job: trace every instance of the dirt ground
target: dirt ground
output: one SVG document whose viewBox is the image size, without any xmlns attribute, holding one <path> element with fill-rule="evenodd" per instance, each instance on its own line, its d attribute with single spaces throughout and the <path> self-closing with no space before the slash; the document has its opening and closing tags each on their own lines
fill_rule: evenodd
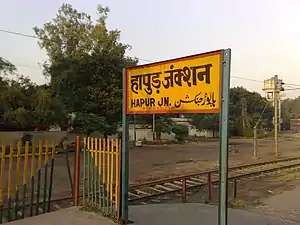
<svg viewBox="0 0 300 225">
<path fill-rule="evenodd" d="M 296 168 L 298 170 L 292 169 L 261 176 L 241 179 L 237 181 L 237 194 L 235 200 L 233 197 L 233 183 L 229 180 L 228 191 L 228 197 L 229 201 L 228 206 L 232 208 L 237 208 L 277 217 L 297 222 L 300 222 L 300 209 L 299 205 L 300 197 L 300 168 Z M 203 203 L 217 205 L 218 201 L 218 185 L 213 185 L 212 200 L 208 201 L 208 190 L 206 186 L 192 191 L 188 191 L 187 199 L 186 203 Z M 178 197 L 172 198 L 170 201 L 167 197 L 163 203 L 167 202 L 170 203 L 177 203 L 181 202 L 181 194 L 177 194 Z"/>
<path fill-rule="evenodd" d="M 130 149 L 129 156 L 130 169 L 129 174 L 130 184 L 142 182 L 184 174 L 193 172 L 197 172 L 209 169 L 217 168 L 219 159 L 219 144 L 215 141 L 202 141 L 198 143 L 189 143 L 182 145 L 154 146 L 146 146 Z M 260 139 L 258 142 L 258 153 L 259 159 L 252 159 L 253 144 L 253 140 L 249 139 L 234 139 L 230 140 L 229 166 L 252 163 L 269 160 L 276 159 L 274 151 L 274 140 L 270 138 L 268 139 Z M 300 156 L 300 138 L 285 137 L 279 139 L 279 146 L 280 158 L 293 157 Z"/>
</svg>

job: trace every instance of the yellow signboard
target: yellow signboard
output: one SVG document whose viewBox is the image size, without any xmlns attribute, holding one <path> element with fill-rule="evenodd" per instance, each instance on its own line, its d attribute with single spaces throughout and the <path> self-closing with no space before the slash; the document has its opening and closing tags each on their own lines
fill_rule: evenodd
<svg viewBox="0 0 300 225">
<path fill-rule="evenodd" d="M 128 68 L 126 70 L 126 114 L 157 114 L 180 113 L 215 113 L 220 111 L 221 65 L 222 50 L 217 51 L 201 54 L 170 60 Z"/>
</svg>

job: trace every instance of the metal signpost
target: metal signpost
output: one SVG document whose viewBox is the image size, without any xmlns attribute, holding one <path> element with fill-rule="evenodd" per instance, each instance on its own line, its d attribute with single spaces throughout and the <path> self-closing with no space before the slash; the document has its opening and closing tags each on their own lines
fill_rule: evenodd
<svg viewBox="0 0 300 225">
<path fill-rule="evenodd" d="M 222 52 L 222 71 L 221 75 L 222 77 L 221 96 L 221 101 L 220 124 L 220 147 L 219 158 L 220 156 L 219 163 L 219 197 L 218 220 L 218 225 L 227 225 L 227 206 L 228 198 L 227 193 L 228 193 L 227 189 L 228 183 L 228 128 L 229 106 L 229 101 L 230 79 L 230 73 L 231 53 L 231 49 L 227 49 Z"/>
<path fill-rule="evenodd" d="M 128 68 L 123 70 L 123 107 L 122 162 L 121 215 L 125 224 L 128 220 L 128 154 L 129 132 L 129 125 L 128 114 L 174 114 L 197 113 L 220 113 L 220 172 L 219 225 L 227 225 L 227 195 L 228 145 L 228 129 L 229 95 L 230 65 L 231 50 L 227 49 L 200 54 L 149 64 Z"/>
</svg>

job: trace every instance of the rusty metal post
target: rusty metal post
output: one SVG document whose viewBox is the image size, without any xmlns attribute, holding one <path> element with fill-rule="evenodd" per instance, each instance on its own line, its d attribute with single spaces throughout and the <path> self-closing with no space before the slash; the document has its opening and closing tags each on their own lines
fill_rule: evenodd
<svg viewBox="0 0 300 225">
<path fill-rule="evenodd" d="M 74 193 L 74 205 L 77 206 L 79 205 L 79 192 L 80 174 L 80 140 L 79 136 L 76 136 L 75 139 L 75 155 L 74 172 L 74 189 L 73 187 Z"/>
<path fill-rule="evenodd" d="M 208 178 L 207 176 L 208 182 L 208 200 L 211 201 L 212 201 L 212 185 L 211 176 L 211 172 L 208 172 L 207 174 Z"/>
<path fill-rule="evenodd" d="M 233 190 L 232 195 L 234 196 L 232 196 L 234 200 L 236 199 L 237 195 L 237 181 L 235 178 L 233 181 Z"/>
<path fill-rule="evenodd" d="M 182 203 L 186 203 L 186 178 L 183 178 L 182 181 Z"/>
</svg>

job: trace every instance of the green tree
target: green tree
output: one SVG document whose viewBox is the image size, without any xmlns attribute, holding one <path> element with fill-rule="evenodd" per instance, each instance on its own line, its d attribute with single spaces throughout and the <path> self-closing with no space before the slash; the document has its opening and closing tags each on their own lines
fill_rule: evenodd
<svg viewBox="0 0 300 225">
<path fill-rule="evenodd" d="M 187 136 L 188 138 L 189 132 L 189 130 L 188 126 L 181 124 L 177 124 L 172 127 L 172 131 L 175 135 L 175 139 L 179 142 L 183 142 L 184 141 Z"/>
<path fill-rule="evenodd" d="M 2 72 L 3 73 L 5 74 L 9 73 L 10 74 L 16 71 L 16 69 L 15 65 L 12 64 L 12 63 L 5 59 L 1 57 L 0 58 L 0 76 Z"/>
<path fill-rule="evenodd" d="M 235 87 L 230 89 L 229 122 L 229 131 L 230 135 L 237 136 L 247 136 L 252 135 L 252 131 L 262 112 L 267 104 L 266 109 L 263 115 L 261 120 L 260 127 L 272 128 L 272 119 L 273 115 L 272 108 L 271 104 L 268 104 L 267 100 L 258 93 L 254 92 L 250 92 L 242 87 Z M 192 120 L 192 124 L 199 130 L 204 129 L 208 129 L 214 132 L 219 130 L 219 114 L 196 114 L 190 116 Z"/>
<path fill-rule="evenodd" d="M 174 124 L 173 120 L 171 118 L 175 116 L 172 114 L 158 114 L 160 115 L 155 115 L 155 131 L 156 135 L 155 135 L 157 140 L 161 140 L 161 134 L 164 133 L 169 133 L 169 135 L 172 131 L 172 128 Z M 137 122 L 135 123 L 142 124 L 147 124 L 152 125 L 153 123 L 153 116 L 152 114 L 150 115 L 136 115 L 136 117 L 135 121 L 133 121 L 133 117 L 130 118 L 130 123 Z"/>
<path fill-rule="evenodd" d="M 130 66 L 136 65 L 137 60 L 125 56 L 125 52 L 131 47 L 120 42 L 120 30 L 107 30 L 106 22 L 109 9 L 100 5 L 97 9 L 99 18 L 94 22 L 88 14 L 80 12 L 68 4 L 62 4 L 55 18 L 51 22 L 47 23 L 41 28 L 35 27 L 34 30 L 39 39 L 39 44 L 42 49 L 46 50 L 49 58 L 49 63 L 44 63 L 44 71 L 47 76 L 50 76 L 50 83 L 52 94 L 61 100 L 66 105 L 68 112 L 83 113 L 89 117 L 88 121 L 94 121 L 96 116 L 98 122 L 104 122 L 97 129 L 101 128 L 103 133 L 108 134 L 115 133 L 121 120 L 122 98 L 122 68 Z M 85 119 L 77 124 L 87 124 Z M 84 117 L 78 116 L 77 121 Z"/>
<path fill-rule="evenodd" d="M 289 99 L 289 98 L 282 101 L 281 107 L 283 124 L 282 123 L 282 128 L 286 130 L 289 130 L 290 128 L 290 119 L 299 119 L 300 117 L 300 97 L 298 97 L 294 99 Z"/>
<path fill-rule="evenodd" d="M 205 129 L 212 130 L 213 132 L 213 137 L 215 137 L 217 131 L 218 133 L 219 129 L 219 114 L 193 114 L 191 117 L 192 120 L 191 123 L 193 125 L 199 130 Z"/>
<path fill-rule="evenodd" d="M 156 138 L 157 140 L 161 140 L 161 134 L 164 133 L 169 133 L 169 135 L 172 131 L 173 125 L 174 127 L 174 122 L 169 118 L 161 116 L 158 116 L 155 121 L 155 126 Z"/>
</svg>

